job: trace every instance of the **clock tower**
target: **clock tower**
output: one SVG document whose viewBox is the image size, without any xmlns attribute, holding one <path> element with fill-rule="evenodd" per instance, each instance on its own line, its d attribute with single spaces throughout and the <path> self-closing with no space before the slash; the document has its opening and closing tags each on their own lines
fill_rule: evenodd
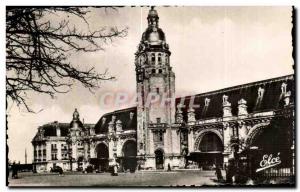
<svg viewBox="0 0 300 192">
<path fill-rule="evenodd" d="M 172 129 L 172 124 L 175 123 L 175 75 L 170 64 L 170 57 L 171 53 L 167 44 L 165 35 L 161 28 L 159 28 L 159 18 L 156 10 L 152 6 L 147 17 L 148 22 L 148 26 L 145 32 L 143 33 L 142 38 L 135 56 L 136 74 L 138 102 L 137 113 L 137 149 L 140 162 L 142 168 L 162 169 L 166 169 L 169 163 L 172 167 L 172 161 L 174 154 L 179 155 L 179 137 L 177 134 L 175 129 Z"/>
</svg>

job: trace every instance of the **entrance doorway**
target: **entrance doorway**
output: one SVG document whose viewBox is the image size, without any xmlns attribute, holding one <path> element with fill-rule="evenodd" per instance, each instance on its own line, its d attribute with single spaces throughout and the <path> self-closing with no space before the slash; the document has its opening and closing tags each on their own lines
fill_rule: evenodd
<svg viewBox="0 0 300 192">
<path fill-rule="evenodd" d="M 217 165 L 222 167 L 223 163 L 223 153 L 222 155 L 223 149 L 223 144 L 221 140 L 218 135 L 212 132 L 208 132 L 203 135 L 198 147 L 198 152 L 191 154 L 193 160 L 197 162 L 199 167 L 200 167 L 205 170 L 209 170 L 213 168 L 214 164 L 216 167 Z"/>
<path fill-rule="evenodd" d="M 137 153 L 137 146 L 136 142 L 132 140 L 129 140 L 124 144 L 123 149 L 123 157 L 124 155 L 123 162 L 123 166 L 124 170 L 128 170 L 128 168 L 130 172 L 135 172 L 137 165 L 137 157 L 136 159 Z"/>
<path fill-rule="evenodd" d="M 99 171 L 103 172 L 104 171 L 108 171 L 109 163 L 109 152 L 108 147 L 103 143 L 101 143 L 96 146 L 97 161 L 96 168 L 97 169 L 98 167 Z"/>
<path fill-rule="evenodd" d="M 155 151 L 155 155 L 156 169 L 164 169 L 164 154 L 162 150 L 159 149 Z"/>
</svg>

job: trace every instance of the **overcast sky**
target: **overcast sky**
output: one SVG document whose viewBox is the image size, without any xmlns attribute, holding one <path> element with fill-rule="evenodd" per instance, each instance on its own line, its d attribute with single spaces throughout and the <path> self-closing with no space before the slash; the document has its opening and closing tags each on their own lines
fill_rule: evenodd
<svg viewBox="0 0 300 192">
<path fill-rule="evenodd" d="M 172 53 L 170 61 L 176 76 L 176 91 L 178 95 L 190 93 L 201 93 L 236 85 L 286 75 L 293 73 L 292 44 L 291 30 L 292 28 L 291 7 L 163 7 L 156 7 L 160 18 L 159 25 L 166 34 L 166 39 Z M 104 113 L 114 110 L 114 107 L 106 108 L 100 105 L 100 98 L 103 93 L 110 91 L 116 92 L 120 91 L 134 93 L 136 88 L 134 62 L 134 55 L 142 34 L 147 26 L 147 16 L 149 8 L 136 7 L 132 8 L 127 7 L 111 12 L 105 13 L 104 10 L 91 9 L 88 20 L 92 29 L 96 29 L 102 26 L 108 26 L 129 27 L 128 36 L 105 46 L 106 50 L 93 53 L 76 54 L 69 58 L 74 65 L 81 66 L 87 65 L 94 66 L 98 72 L 102 72 L 108 67 L 110 74 L 118 77 L 116 81 L 106 82 L 93 94 L 81 86 L 76 84 L 69 93 L 58 95 L 56 99 L 41 95 L 29 94 L 29 102 L 36 111 L 43 110 L 36 114 L 31 114 L 21 111 L 14 105 L 9 104 L 8 113 L 8 131 L 9 159 L 24 162 L 24 152 L 27 147 L 28 162 L 32 161 L 33 154 L 31 141 L 37 131 L 37 127 L 46 123 L 55 121 L 64 122 L 71 122 L 74 108 L 78 108 L 81 119 L 88 123 L 96 123 Z M 84 23 L 74 20 L 77 27 L 85 27 Z"/>
</svg>

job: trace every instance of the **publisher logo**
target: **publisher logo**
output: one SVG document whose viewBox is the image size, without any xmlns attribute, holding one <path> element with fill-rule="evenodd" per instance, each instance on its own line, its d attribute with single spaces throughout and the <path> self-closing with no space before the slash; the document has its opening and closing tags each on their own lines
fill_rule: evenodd
<svg viewBox="0 0 300 192">
<path fill-rule="evenodd" d="M 260 172 L 261 171 L 275 166 L 280 164 L 281 162 L 280 157 L 280 153 L 278 153 L 276 157 L 275 156 L 274 158 L 272 154 L 268 155 L 268 154 L 263 155 L 262 161 L 261 159 L 259 166 L 260 164 L 260 168 L 257 169 L 256 172 Z"/>
</svg>

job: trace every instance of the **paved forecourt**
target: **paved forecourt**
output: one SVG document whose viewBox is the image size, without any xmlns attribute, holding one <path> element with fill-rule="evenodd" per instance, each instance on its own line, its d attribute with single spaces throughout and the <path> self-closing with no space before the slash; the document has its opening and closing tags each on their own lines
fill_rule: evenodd
<svg viewBox="0 0 300 192">
<path fill-rule="evenodd" d="M 132 186 L 188 186 L 193 185 L 197 186 L 206 185 L 216 185 L 215 181 L 216 177 L 213 171 L 176 171 L 166 172 L 146 171 L 141 172 L 131 173 L 119 173 L 119 176 L 112 176 L 108 173 L 94 173 L 90 174 L 74 173 L 65 173 L 62 177 L 57 174 L 43 174 L 23 173 L 19 173 L 20 178 L 16 179 L 12 179 L 9 176 L 9 186 L 52 186 L 105 186 L 109 187 Z"/>
</svg>

